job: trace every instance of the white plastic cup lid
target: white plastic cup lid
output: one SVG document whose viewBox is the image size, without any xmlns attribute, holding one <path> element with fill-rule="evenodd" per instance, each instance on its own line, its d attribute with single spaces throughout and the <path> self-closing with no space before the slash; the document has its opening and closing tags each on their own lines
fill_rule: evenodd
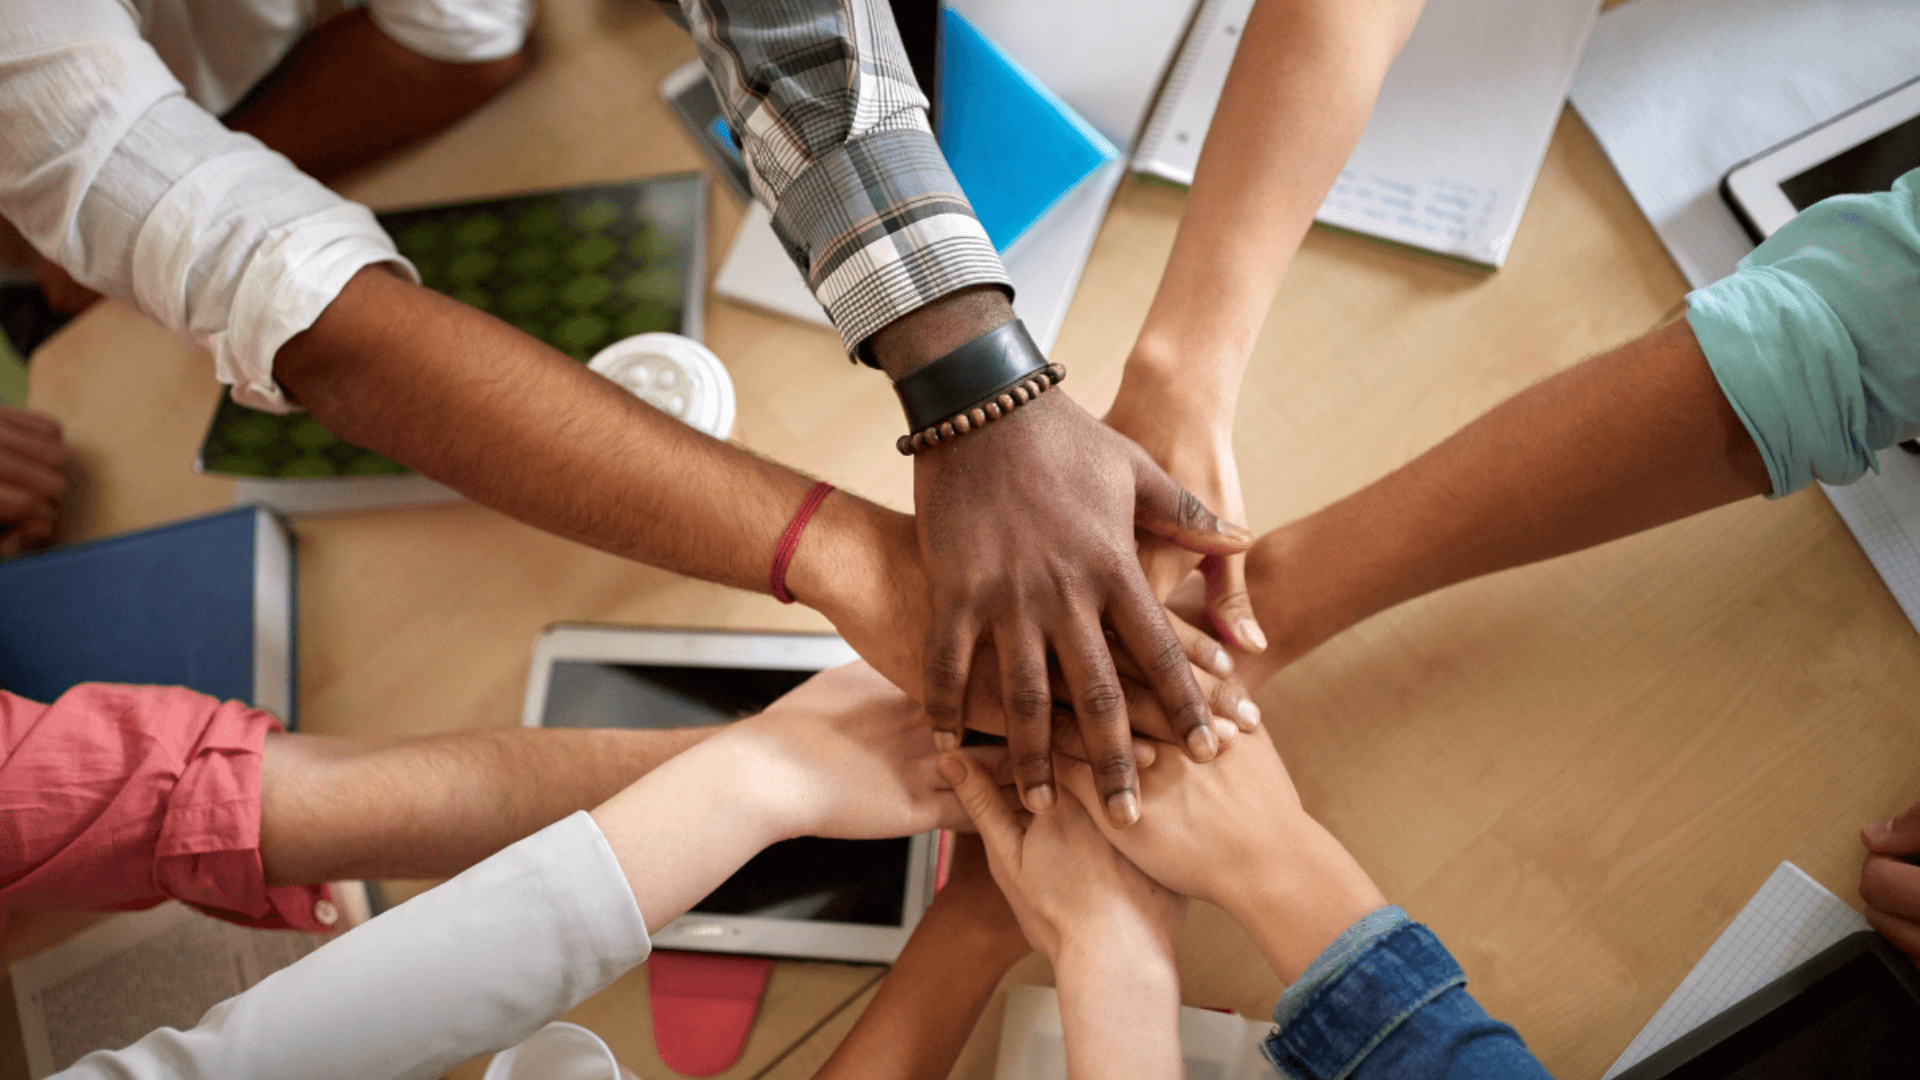
<svg viewBox="0 0 1920 1080">
<path fill-rule="evenodd" d="M 729 375 L 717 355 L 700 343 L 682 335 L 658 332 L 627 337 L 602 349 L 589 361 L 589 368 L 615 382 L 658 409 L 718 439 L 730 437 L 735 415 L 735 392 Z"/>
<path fill-rule="evenodd" d="M 619 1065 L 610 1048 L 592 1031 L 571 1023 L 556 1021 L 545 1026 L 518 1045 L 495 1055 L 485 1073 L 483 1080 L 636 1080 L 634 1074 Z"/>
</svg>

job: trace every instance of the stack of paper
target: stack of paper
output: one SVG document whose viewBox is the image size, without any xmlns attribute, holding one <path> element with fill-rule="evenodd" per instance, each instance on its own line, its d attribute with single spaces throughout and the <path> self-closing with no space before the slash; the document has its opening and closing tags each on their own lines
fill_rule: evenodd
<svg viewBox="0 0 1920 1080">
<path fill-rule="evenodd" d="M 1318 223 L 1496 270 L 1505 261 L 1598 8 L 1596 0 L 1429 0 L 1412 34 L 1387 75 L 1366 130 L 1316 218 Z M 1178 184 L 1189 185 L 1253 0 L 1205 0 L 1132 163 L 1137 171 Z"/>
</svg>

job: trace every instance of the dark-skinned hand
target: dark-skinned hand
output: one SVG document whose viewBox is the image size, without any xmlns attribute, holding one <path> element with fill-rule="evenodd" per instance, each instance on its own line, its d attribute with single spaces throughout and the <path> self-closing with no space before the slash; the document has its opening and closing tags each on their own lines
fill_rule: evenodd
<svg viewBox="0 0 1920 1080">
<path fill-rule="evenodd" d="M 58 422 L 44 414 L 0 406 L 0 559 L 53 542 L 61 501 L 67 486 L 65 467 L 70 456 Z"/>
<path fill-rule="evenodd" d="M 935 728 L 956 745 L 967 715 L 968 686 L 976 679 L 976 653 L 990 648 L 995 660 L 1015 779 L 1027 808 L 1042 813 L 1055 803 L 1048 730 L 1055 697 L 1050 688 L 1049 655 L 1058 663 L 1109 821 L 1125 827 L 1140 813 L 1125 693 L 1106 634 L 1109 630 L 1157 701 L 1175 737 L 1196 760 L 1209 760 L 1219 749 L 1206 702 L 1178 638 L 1143 575 L 1135 552 L 1138 535 L 1155 536 L 1204 555 L 1244 552 L 1253 539 L 1246 529 L 1222 521 L 1169 477 L 1141 448 L 1053 389 L 999 421 L 917 456 L 915 486 L 918 532 L 932 592 L 933 631 L 926 657 L 925 703 Z"/>
</svg>

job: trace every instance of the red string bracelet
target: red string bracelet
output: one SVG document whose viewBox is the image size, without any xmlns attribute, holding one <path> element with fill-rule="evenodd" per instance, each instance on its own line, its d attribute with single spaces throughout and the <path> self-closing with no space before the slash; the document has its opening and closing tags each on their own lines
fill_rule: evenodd
<svg viewBox="0 0 1920 1080">
<path fill-rule="evenodd" d="M 770 591 L 773 597 L 785 604 L 795 603 L 794 599 L 787 591 L 785 583 L 787 569 L 797 549 L 800 538 L 809 520 L 829 493 L 836 489 L 833 485 L 822 480 L 811 487 L 779 540 L 769 576 Z"/>
</svg>

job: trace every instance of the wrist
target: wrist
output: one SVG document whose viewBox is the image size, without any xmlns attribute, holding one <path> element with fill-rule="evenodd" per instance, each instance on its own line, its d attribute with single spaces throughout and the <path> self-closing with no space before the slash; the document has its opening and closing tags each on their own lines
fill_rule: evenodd
<svg viewBox="0 0 1920 1080">
<path fill-rule="evenodd" d="M 1302 812 L 1299 821 L 1286 827 L 1300 839 L 1286 847 L 1284 865 L 1261 865 L 1235 877 L 1233 890 L 1218 898 L 1220 906 L 1250 931 L 1273 970 L 1287 983 L 1295 982 L 1317 956 L 1363 916 L 1387 904 L 1377 886 L 1335 837 Z"/>
<path fill-rule="evenodd" d="M 1014 316 L 1008 296 L 998 285 L 979 285 L 948 294 L 893 321 L 879 331 L 865 344 L 877 365 L 896 381 L 985 333 L 1011 320 Z"/>
<path fill-rule="evenodd" d="M 750 840 L 756 851 L 778 842 L 812 834 L 814 826 L 808 778 L 796 763 L 802 758 L 784 743 L 776 705 L 760 716 L 734 723 L 689 753 L 704 752 L 704 773 L 719 780 L 724 790 L 718 805 L 726 805 L 731 827 Z"/>
<path fill-rule="evenodd" d="M 1143 332 L 1129 355 L 1110 415 L 1117 414 L 1161 418 L 1160 424 L 1172 430 L 1194 429 L 1207 431 L 1215 440 L 1229 443 L 1244 361 L 1186 341 Z"/>
<path fill-rule="evenodd" d="M 1111 904 L 1100 910 L 1076 913 L 1069 922 L 1060 926 L 1047 956 L 1058 970 L 1063 967 L 1092 967 L 1103 970 L 1111 966 L 1130 967 L 1137 965 L 1156 973 L 1163 967 L 1170 973 L 1174 967 L 1172 928 L 1156 925 L 1142 913 L 1126 904 Z"/>
</svg>

